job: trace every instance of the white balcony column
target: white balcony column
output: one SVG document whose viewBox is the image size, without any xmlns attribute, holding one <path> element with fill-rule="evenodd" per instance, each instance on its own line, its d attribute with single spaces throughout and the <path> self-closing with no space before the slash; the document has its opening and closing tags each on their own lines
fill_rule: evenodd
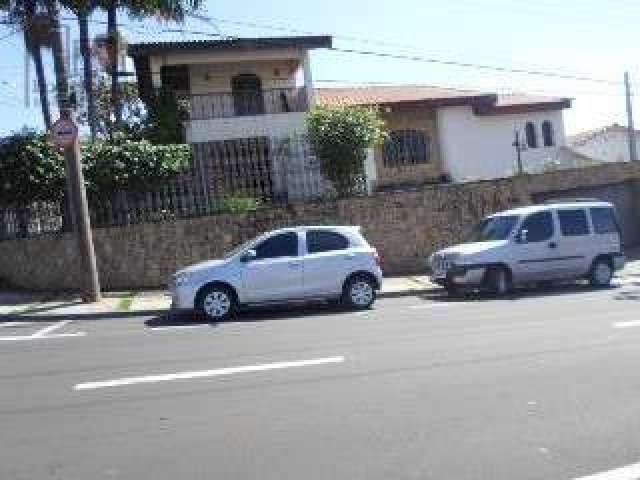
<svg viewBox="0 0 640 480">
<path fill-rule="evenodd" d="M 310 57 L 309 51 L 305 51 L 303 58 L 304 84 L 305 89 L 307 97 L 307 101 L 309 108 L 313 107 L 315 100 L 314 95 L 313 82 Z"/>
</svg>

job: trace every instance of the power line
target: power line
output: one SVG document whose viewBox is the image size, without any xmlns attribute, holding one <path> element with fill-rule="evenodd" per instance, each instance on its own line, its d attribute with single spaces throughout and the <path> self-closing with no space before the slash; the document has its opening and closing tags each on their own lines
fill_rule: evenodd
<svg viewBox="0 0 640 480">
<path fill-rule="evenodd" d="M 475 69 L 509 73 L 522 74 L 579 81 L 584 81 L 614 85 L 620 84 L 620 82 L 605 79 L 576 75 L 564 74 L 548 71 L 534 70 L 478 64 L 471 63 L 452 60 L 447 60 L 418 56 L 365 50 L 331 47 L 330 50 L 342 53 L 353 54 L 391 59 L 395 59 L 412 61 Z"/>
</svg>

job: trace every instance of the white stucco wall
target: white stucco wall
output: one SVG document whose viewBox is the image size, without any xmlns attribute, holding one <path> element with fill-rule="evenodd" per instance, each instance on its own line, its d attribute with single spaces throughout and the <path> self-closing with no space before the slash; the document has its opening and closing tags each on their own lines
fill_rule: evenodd
<svg viewBox="0 0 640 480">
<path fill-rule="evenodd" d="M 604 132 L 600 134 L 594 134 L 593 138 L 576 143 L 570 145 L 573 150 L 596 160 L 603 162 L 626 162 L 630 161 L 628 138 L 626 132 L 616 131 L 611 132 Z M 636 148 L 640 153 L 640 135 L 636 134 Z"/>
<path fill-rule="evenodd" d="M 437 124 L 443 167 L 456 182 L 507 177 L 514 175 L 517 169 L 516 151 L 513 145 L 515 129 L 519 130 L 522 144 L 526 143 L 524 132 L 526 122 L 532 121 L 536 127 L 539 148 L 529 149 L 521 153 L 524 169 L 531 173 L 541 171 L 548 160 L 555 157 L 556 148 L 566 144 L 562 110 L 513 114 L 479 116 L 474 114 L 471 107 L 464 106 L 437 109 Z M 551 120 L 554 133 L 554 147 L 543 147 L 541 125 L 544 120 Z"/>
<path fill-rule="evenodd" d="M 286 113 L 222 118 L 199 120 L 192 120 L 186 123 L 186 137 L 187 143 L 205 142 L 229 139 L 247 138 L 264 136 L 271 137 L 287 137 L 297 132 L 303 134 L 305 126 L 305 112 L 292 112 Z"/>
</svg>

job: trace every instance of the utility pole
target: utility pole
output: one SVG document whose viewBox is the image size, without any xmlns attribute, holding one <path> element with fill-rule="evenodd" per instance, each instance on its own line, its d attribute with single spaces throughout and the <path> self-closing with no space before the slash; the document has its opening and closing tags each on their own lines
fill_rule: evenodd
<svg viewBox="0 0 640 480">
<path fill-rule="evenodd" d="M 60 119 L 53 125 L 51 130 L 53 142 L 64 149 L 64 155 L 69 174 L 67 181 L 71 188 L 73 205 L 72 209 L 76 216 L 76 220 L 79 248 L 84 275 L 83 301 L 88 302 L 97 302 L 101 300 L 101 296 L 97 265 L 92 237 L 89 213 L 81 162 L 77 127 L 73 118 L 73 113 L 71 109 L 63 109 L 60 114 Z"/>
<path fill-rule="evenodd" d="M 629 151 L 630 157 L 630 161 L 638 161 L 637 154 L 635 135 L 635 130 L 633 121 L 632 100 L 632 94 L 630 82 L 629 77 L 629 73 L 625 71 L 624 77 L 626 101 L 627 120 Z"/>
<path fill-rule="evenodd" d="M 517 171 L 518 175 L 523 175 L 524 173 L 521 152 L 522 154 L 522 145 L 520 141 L 520 134 L 517 128 L 514 132 L 515 138 L 512 146 L 514 146 L 516 150 L 517 160 Z"/>
</svg>

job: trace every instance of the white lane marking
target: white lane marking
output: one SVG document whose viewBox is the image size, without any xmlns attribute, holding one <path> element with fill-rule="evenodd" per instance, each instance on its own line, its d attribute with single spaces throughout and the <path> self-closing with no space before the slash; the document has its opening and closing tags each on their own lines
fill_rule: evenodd
<svg viewBox="0 0 640 480">
<path fill-rule="evenodd" d="M 575 480 L 638 480 L 640 477 L 640 462 L 635 464 L 629 465 L 624 467 L 595 474 L 574 479 Z"/>
<path fill-rule="evenodd" d="M 271 370 L 336 363 L 340 363 L 344 362 L 344 356 L 334 356 L 307 360 L 271 363 L 265 364 L 224 368 L 200 371 L 181 372 L 177 373 L 124 378 L 106 381 L 102 381 L 81 383 L 74 386 L 74 390 L 87 390 L 143 383 L 150 383 L 166 381 L 210 377 Z"/>
<path fill-rule="evenodd" d="M 151 332 L 152 331 L 167 331 L 171 330 L 192 329 L 204 327 L 210 327 L 210 325 L 208 324 L 200 324 L 198 325 L 178 325 L 172 326 L 154 327 L 150 327 Z"/>
<path fill-rule="evenodd" d="M 433 308 L 450 307 L 466 304 L 464 303 L 457 302 L 455 303 L 433 303 L 409 306 L 408 308 L 413 309 L 429 309 Z"/>
<path fill-rule="evenodd" d="M 3 322 L 5 323 L 0 323 L 0 327 L 8 327 L 25 326 L 33 324 L 33 322 Z"/>
<path fill-rule="evenodd" d="M 616 328 L 625 328 L 636 327 L 640 327 L 640 321 L 627 321 L 625 322 L 619 322 L 613 323 L 613 327 Z"/>
<path fill-rule="evenodd" d="M 87 332 L 77 332 L 75 333 L 71 333 L 55 334 L 43 336 L 37 336 L 33 335 L 25 336 L 16 336 L 0 337 L 0 341 L 20 341 L 33 340 L 52 339 L 59 338 L 78 337 L 85 336 Z"/>
<path fill-rule="evenodd" d="M 33 334 L 32 337 L 38 337 L 38 338 L 47 336 L 49 333 L 60 328 L 61 328 L 71 322 L 71 320 L 64 320 L 66 321 L 61 321 L 47 327 L 46 327 L 39 331 Z"/>
</svg>

